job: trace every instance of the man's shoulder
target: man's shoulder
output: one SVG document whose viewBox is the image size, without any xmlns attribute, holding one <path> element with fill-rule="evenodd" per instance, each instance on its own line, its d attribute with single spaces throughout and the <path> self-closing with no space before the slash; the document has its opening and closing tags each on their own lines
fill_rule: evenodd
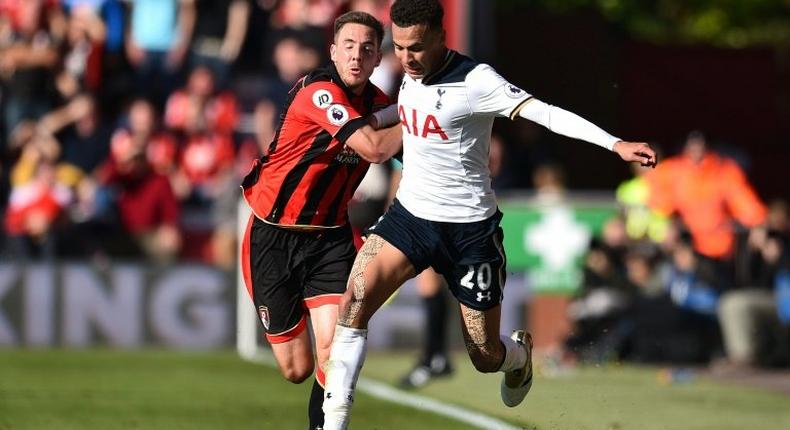
<svg viewBox="0 0 790 430">
<path fill-rule="evenodd" d="M 304 86 L 306 86 L 316 82 L 331 82 L 333 79 L 333 75 L 331 71 L 328 67 L 319 67 L 309 72 L 303 77 L 302 82 Z"/>
<path fill-rule="evenodd" d="M 298 80 L 290 92 L 292 99 L 292 104 L 298 108 L 294 112 L 301 113 L 302 109 L 312 105 L 322 109 L 326 108 L 339 100 L 344 100 L 346 96 L 344 88 L 337 83 L 332 75 L 324 69 L 315 69 Z"/>
<path fill-rule="evenodd" d="M 296 85 L 296 89 L 316 89 L 321 88 L 333 90 L 342 91 L 341 86 L 336 83 L 328 70 L 319 68 L 314 70 L 307 74 L 298 81 Z"/>
</svg>

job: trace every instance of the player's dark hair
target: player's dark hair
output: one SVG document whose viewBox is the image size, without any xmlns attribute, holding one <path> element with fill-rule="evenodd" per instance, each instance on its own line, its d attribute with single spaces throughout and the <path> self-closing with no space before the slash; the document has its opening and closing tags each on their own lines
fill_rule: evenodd
<svg viewBox="0 0 790 430">
<path fill-rule="evenodd" d="M 399 27 L 403 28 L 426 23 L 429 29 L 441 29 L 443 20 L 444 12 L 442 5 L 436 0 L 396 0 L 390 10 L 390 17 L 393 23 Z"/>
<path fill-rule="evenodd" d="M 351 11 L 339 16 L 334 23 L 334 35 L 336 36 L 344 25 L 351 23 L 361 24 L 372 28 L 375 32 L 377 37 L 378 47 L 381 47 L 384 34 L 383 24 L 370 14 L 359 11 Z"/>
</svg>

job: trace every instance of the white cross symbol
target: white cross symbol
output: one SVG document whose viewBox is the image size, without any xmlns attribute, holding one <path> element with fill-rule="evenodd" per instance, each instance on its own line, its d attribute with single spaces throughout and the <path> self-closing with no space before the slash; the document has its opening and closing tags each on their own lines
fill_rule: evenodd
<svg viewBox="0 0 790 430">
<path fill-rule="evenodd" d="M 574 259 L 587 249 L 590 237 L 590 231 L 586 226 L 577 223 L 570 208 L 561 206 L 543 210 L 541 222 L 524 231 L 524 245 L 526 249 L 540 256 L 543 262 L 549 269 L 556 270 L 564 268 L 574 261 Z"/>
</svg>

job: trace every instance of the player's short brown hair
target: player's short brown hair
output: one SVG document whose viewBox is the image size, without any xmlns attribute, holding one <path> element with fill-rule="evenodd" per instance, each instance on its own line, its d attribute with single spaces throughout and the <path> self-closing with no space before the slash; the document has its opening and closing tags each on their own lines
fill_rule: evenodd
<svg viewBox="0 0 790 430">
<path fill-rule="evenodd" d="M 336 36 L 344 25 L 351 23 L 361 24 L 372 28 L 375 32 L 377 37 L 378 47 L 381 47 L 384 35 L 384 31 L 382 23 L 370 14 L 359 11 L 351 11 L 339 16 L 334 23 L 334 35 Z"/>
</svg>

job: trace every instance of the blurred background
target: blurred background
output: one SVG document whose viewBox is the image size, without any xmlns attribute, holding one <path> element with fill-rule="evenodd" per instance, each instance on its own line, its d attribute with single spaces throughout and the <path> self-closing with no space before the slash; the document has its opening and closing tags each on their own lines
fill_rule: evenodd
<svg viewBox="0 0 790 430">
<path fill-rule="evenodd" d="M 790 393 L 790 225 L 788 220 L 790 143 L 790 4 L 787 0 L 666 1 L 605 0 L 444 0 L 448 45 L 494 67 L 510 81 L 539 98 L 583 116 L 624 140 L 647 141 L 661 153 L 656 169 L 634 169 L 600 148 L 556 135 L 526 120 L 495 122 L 490 167 L 501 206 L 509 261 L 503 332 L 525 325 L 533 332 L 543 375 L 564 375 L 580 366 L 622 363 L 657 366 L 661 381 L 689 380 L 688 369 L 711 378 Z M 237 344 L 248 355 L 262 349 L 251 302 L 237 291 L 237 231 L 246 214 L 239 204 L 239 183 L 253 161 L 269 148 L 289 88 L 304 73 L 327 62 L 334 18 L 349 10 L 367 10 L 388 26 L 389 0 L 0 0 L 0 214 L 0 355 L 16 350 L 89 347 L 227 350 Z M 383 351 L 414 349 L 423 336 L 419 298 L 411 282 L 371 323 L 371 347 Z M 357 232 L 376 220 L 385 208 L 399 174 L 388 165 L 372 167 L 349 213 Z M 383 62 L 371 79 L 395 99 L 402 72 L 386 35 Z M 448 334 L 451 351 L 464 349 L 453 313 Z"/>
</svg>

